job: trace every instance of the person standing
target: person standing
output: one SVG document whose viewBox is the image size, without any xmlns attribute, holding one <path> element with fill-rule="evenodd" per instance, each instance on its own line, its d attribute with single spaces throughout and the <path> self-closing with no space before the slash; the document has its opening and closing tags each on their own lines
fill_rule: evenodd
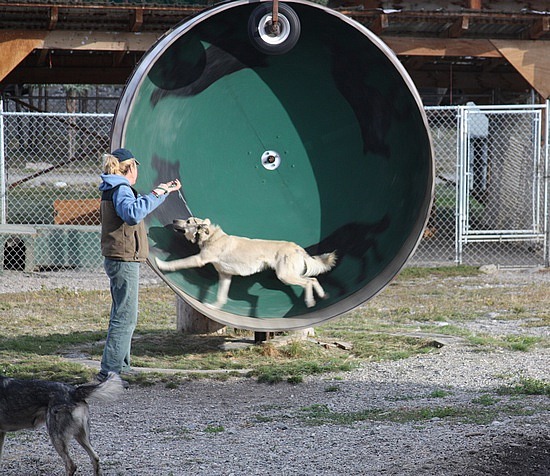
<svg viewBox="0 0 550 476">
<path fill-rule="evenodd" d="M 180 180 L 175 179 L 168 183 L 161 183 L 146 195 L 140 195 L 133 187 L 137 180 L 139 163 L 128 149 L 120 148 L 102 156 L 103 166 L 102 181 L 98 189 L 102 192 L 100 209 L 101 225 L 101 251 L 104 258 L 104 268 L 110 282 L 111 304 L 110 317 L 106 341 L 101 362 L 101 369 L 97 376 L 97 381 L 104 381 L 110 371 L 119 374 L 130 371 L 130 362 L 131 340 L 137 324 L 138 315 L 139 265 L 147 259 L 149 251 L 148 241 L 144 218 L 164 202 L 169 193 L 181 189 Z M 124 387 L 129 387 L 128 382 L 123 381 Z"/>
</svg>

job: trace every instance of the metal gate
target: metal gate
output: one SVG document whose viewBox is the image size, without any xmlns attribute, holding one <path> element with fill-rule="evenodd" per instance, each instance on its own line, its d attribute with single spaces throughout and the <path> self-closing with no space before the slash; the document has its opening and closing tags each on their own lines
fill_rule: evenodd
<svg viewBox="0 0 550 476">
<path fill-rule="evenodd" d="M 547 147 L 542 146 L 548 129 L 546 105 L 491 107 L 470 105 L 458 108 L 457 200 L 456 225 L 456 263 L 492 263 L 504 266 L 512 266 L 520 262 L 524 265 L 545 265 L 548 261 L 547 239 L 548 167 Z"/>
</svg>

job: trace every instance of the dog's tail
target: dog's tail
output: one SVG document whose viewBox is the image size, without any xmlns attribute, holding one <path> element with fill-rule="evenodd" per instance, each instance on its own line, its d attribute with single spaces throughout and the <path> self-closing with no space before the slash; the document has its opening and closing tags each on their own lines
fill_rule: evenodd
<svg viewBox="0 0 550 476">
<path fill-rule="evenodd" d="M 75 387 L 73 398 L 77 401 L 82 401 L 91 402 L 95 401 L 100 402 L 108 402 L 116 400 L 123 392 L 124 388 L 120 376 L 113 372 L 110 372 L 106 380 L 100 383 L 88 383 Z"/>
<path fill-rule="evenodd" d="M 325 253 L 321 255 L 311 256 L 307 255 L 305 261 L 306 269 L 303 275 L 309 277 L 316 276 L 323 273 L 328 271 L 333 268 L 336 263 L 337 257 L 335 251 L 329 253 Z"/>
</svg>

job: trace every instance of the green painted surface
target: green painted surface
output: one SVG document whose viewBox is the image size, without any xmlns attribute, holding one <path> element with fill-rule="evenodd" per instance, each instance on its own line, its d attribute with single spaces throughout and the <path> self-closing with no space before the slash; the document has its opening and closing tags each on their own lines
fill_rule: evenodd
<svg viewBox="0 0 550 476">
<path fill-rule="evenodd" d="M 254 5 L 239 6 L 210 17 L 179 38 L 155 63 L 136 92 L 126 118 L 125 146 L 134 151 L 142 163 L 138 188 L 145 192 L 158 182 L 180 176 L 189 210 L 194 216 L 210 218 L 228 233 L 257 238 L 290 240 L 326 253 L 336 246 L 340 259 L 336 269 L 318 278 L 331 296 L 313 309 L 323 308 L 362 290 L 395 260 L 418 223 L 426 216 L 427 195 L 431 188 L 431 152 L 427 132 L 413 95 L 391 61 L 361 32 L 322 10 L 292 3 L 301 20 L 302 34 L 296 47 L 284 56 L 262 56 L 249 44 L 245 25 Z M 281 285 L 271 271 L 245 278 L 234 277 L 225 311 L 236 315 L 267 318 L 290 317 L 310 312 L 303 304 L 302 289 Z M 164 226 L 185 215 L 185 205 L 175 194 L 148 222 L 153 255 L 166 259 L 174 259 L 194 252 Z M 212 267 L 190 270 L 165 275 L 171 284 L 204 303 L 215 301 L 217 275 Z M 265 150 L 277 150 L 282 159 L 280 167 L 272 171 L 264 169 L 259 159 Z"/>
</svg>

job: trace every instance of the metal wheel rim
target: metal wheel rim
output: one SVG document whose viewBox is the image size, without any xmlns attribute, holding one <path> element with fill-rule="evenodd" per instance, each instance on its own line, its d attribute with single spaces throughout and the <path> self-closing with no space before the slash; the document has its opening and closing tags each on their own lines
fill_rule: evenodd
<svg viewBox="0 0 550 476">
<path fill-rule="evenodd" d="M 270 32 L 269 31 L 269 27 L 272 21 L 272 14 L 270 13 L 263 16 L 260 20 L 258 27 L 259 36 L 266 44 L 275 45 L 279 45 L 285 42 L 288 38 L 290 34 L 290 23 L 287 18 L 283 15 L 279 15 L 278 20 L 280 27 L 280 34 L 276 35 Z"/>
</svg>

